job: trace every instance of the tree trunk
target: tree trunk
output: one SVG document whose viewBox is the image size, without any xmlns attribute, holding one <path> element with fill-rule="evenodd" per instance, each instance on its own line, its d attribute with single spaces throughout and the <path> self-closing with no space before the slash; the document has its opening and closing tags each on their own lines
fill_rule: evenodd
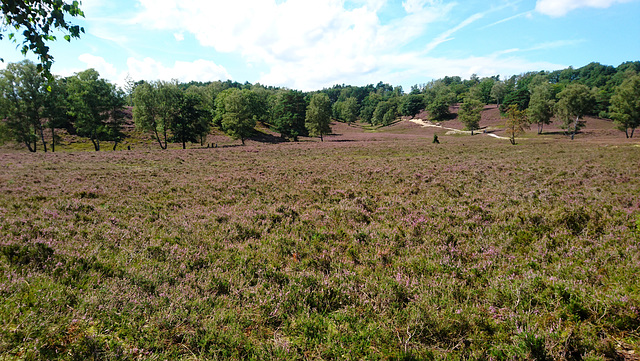
<svg viewBox="0 0 640 361">
<path fill-rule="evenodd" d="M 166 141 L 164 147 L 163 144 L 160 138 L 158 133 L 157 128 L 154 127 L 154 131 L 156 139 L 158 142 L 161 148 L 162 149 L 166 149 Z M 165 136 L 165 141 L 166 139 L 166 134 Z"/>
<path fill-rule="evenodd" d="M 25 144 L 30 152 L 35 153 L 36 151 L 35 142 L 32 148 L 31 141 L 29 140 L 25 140 Z"/>
<path fill-rule="evenodd" d="M 162 149 L 166 149 L 168 148 L 167 135 L 166 126 L 163 130 L 164 143 L 164 147 L 163 148 L 161 143 L 161 147 Z"/>
<path fill-rule="evenodd" d="M 184 151 L 186 148 L 186 142 L 183 136 L 182 139 L 182 147 Z"/>
<path fill-rule="evenodd" d="M 55 152 L 55 128 L 51 127 L 52 142 L 51 147 L 52 152 Z"/>
<path fill-rule="evenodd" d="M 94 146 L 95 151 L 100 151 L 100 145 L 99 140 L 92 138 L 91 139 L 91 140 Z"/>
<path fill-rule="evenodd" d="M 628 128 L 625 128 L 625 134 L 627 139 L 629 139 L 629 137 Z"/>
<path fill-rule="evenodd" d="M 44 137 L 44 131 L 42 125 L 43 124 L 39 124 L 39 128 L 41 140 L 43 145 L 44 152 L 46 153 L 47 151 L 47 146 Z"/>
<path fill-rule="evenodd" d="M 323 141 L 323 136 L 321 132 L 320 137 L 322 143 Z"/>
<path fill-rule="evenodd" d="M 577 131 L 577 127 L 579 122 L 579 116 L 576 116 L 576 119 L 574 123 L 574 127 L 573 132 L 571 138 L 571 140 L 573 140 L 575 135 Z"/>
<path fill-rule="evenodd" d="M 631 133 L 630 138 L 633 138 L 634 132 L 636 128 L 632 128 L 632 129 Z"/>
<path fill-rule="evenodd" d="M 118 144 L 118 141 L 114 141 L 113 151 L 116 151 L 116 148 Z"/>
</svg>

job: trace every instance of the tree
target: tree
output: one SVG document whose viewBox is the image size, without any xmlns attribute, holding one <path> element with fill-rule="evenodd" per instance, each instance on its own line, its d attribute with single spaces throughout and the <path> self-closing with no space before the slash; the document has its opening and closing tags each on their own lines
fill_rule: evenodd
<svg viewBox="0 0 640 361">
<path fill-rule="evenodd" d="M 580 119 L 589 112 L 595 101 L 595 97 L 587 86 L 580 84 L 570 84 L 558 94 L 559 101 L 555 104 L 555 113 L 563 122 L 564 129 L 571 133 L 571 140 L 573 140 L 576 133 L 585 123 Z"/>
<path fill-rule="evenodd" d="M 170 125 L 173 136 L 172 140 L 180 142 L 183 149 L 186 149 L 186 142 L 197 143 L 203 132 L 208 132 L 208 128 L 205 130 L 201 123 L 207 114 L 201 110 L 202 98 L 197 93 L 189 92 L 180 92 L 177 103 L 178 110 L 177 115 Z"/>
<path fill-rule="evenodd" d="M 234 139 L 240 139 L 244 146 L 245 140 L 251 135 L 257 122 L 256 107 L 256 102 L 255 95 L 248 89 L 241 90 L 233 88 L 220 93 L 228 93 L 224 97 L 224 112 L 221 123 L 223 131 Z"/>
<path fill-rule="evenodd" d="M 281 138 L 289 138 L 298 141 L 298 137 L 308 134 L 305 127 L 305 119 L 307 108 L 307 103 L 302 92 L 291 90 L 278 93 L 275 97 L 272 112 L 272 129 L 281 134 Z"/>
<path fill-rule="evenodd" d="M 378 104 L 373 114 L 372 124 L 377 125 L 388 125 L 392 123 L 395 119 L 397 115 L 397 107 L 392 101 L 388 100 L 387 101 L 383 101 Z"/>
<path fill-rule="evenodd" d="M 616 88 L 615 92 L 611 100 L 612 104 L 610 108 L 612 117 L 618 125 L 619 129 L 624 131 L 627 138 L 632 138 L 636 128 L 640 126 L 640 75 L 636 75 L 624 81 L 620 86 Z M 631 133 L 629 135 L 629 129 L 631 129 Z"/>
<path fill-rule="evenodd" d="M 479 123 L 481 119 L 481 112 L 484 106 L 478 99 L 468 98 L 461 104 L 458 115 L 459 119 L 465 126 L 467 130 L 470 130 L 472 135 L 474 135 L 473 131 L 479 129 Z"/>
<path fill-rule="evenodd" d="M 173 122 L 177 117 L 179 113 L 179 104 L 181 93 L 176 81 L 168 82 L 159 81 L 150 83 L 144 82 L 136 86 L 133 93 L 133 100 L 134 104 L 133 111 L 134 122 L 138 128 L 147 131 L 152 131 L 156 140 L 162 149 L 167 149 L 168 145 L 168 132 L 171 128 Z"/>
<path fill-rule="evenodd" d="M 49 48 L 45 42 L 55 40 L 54 31 L 63 31 L 65 40 L 69 41 L 73 38 L 79 38 L 80 34 L 85 32 L 83 28 L 69 23 L 65 17 L 67 15 L 74 17 L 80 16 L 84 18 L 84 14 L 79 7 L 79 1 L 68 2 L 61 0 L 22 0 L 20 1 L 2 1 L 0 8 L 2 12 L 2 24 L 15 31 L 8 34 L 9 39 L 17 42 L 16 35 L 19 31 L 23 37 L 21 52 L 25 55 L 30 51 L 36 54 L 41 62 L 37 66 L 38 71 L 42 71 L 47 78 L 54 80 L 49 71 L 55 59 L 49 53 Z M 0 31 L 0 41 L 4 36 Z"/>
<path fill-rule="evenodd" d="M 215 102 L 215 95 L 212 87 L 208 86 L 200 86 L 192 85 L 187 88 L 184 95 L 192 94 L 198 98 L 199 100 L 195 106 L 198 112 L 198 116 L 194 125 L 196 134 L 199 138 L 200 145 L 204 146 L 208 134 L 210 133 L 212 125 L 212 120 L 215 110 L 214 100 Z"/>
<path fill-rule="evenodd" d="M 524 110 L 520 110 L 516 104 L 510 106 L 507 112 L 507 120 L 505 126 L 507 134 L 512 145 L 516 145 L 516 137 L 524 133 L 525 129 L 529 128 L 527 116 L 527 112 Z"/>
<path fill-rule="evenodd" d="M 505 96 L 503 102 L 499 107 L 501 112 L 506 112 L 512 104 L 516 104 L 520 110 L 528 109 L 530 97 L 530 93 L 528 89 L 524 88 L 514 91 Z"/>
<path fill-rule="evenodd" d="M 319 136 L 322 142 L 323 140 L 323 135 L 330 134 L 331 132 L 330 124 L 331 118 L 331 103 L 329 97 L 323 93 L 317 93 L 312 95 L 306 114 L 305 122 L 305 126 L 308 131 L 310 136 Z"/>
<path fill-rule="evenodd" d="M 344 102 L 342 106 L 342 116 L 349 126 L 356 121 L 358 115 L 359 109 L 357 100 L 353 97 L 348 97 Z"/>
<path fill-rule="evenodd" d="M 425 108 L 425 102 L 424 97 L 418 94 L 411 94 L 404 97 L 400 108 L 401 114 L 407 116 L 415 117 L 419 112 Z"/>
<path fill-rule="evenodd" d="M 551 85 L 547 83 L 544 83 L 534 87 L 531 96 L 528 109 L 527 110 L 527 115 L 530 121 L 538 125 L 538 134 L 542 134 L 543 126 L 551 123 L 551 119 L 554 114 L 554 107 L 555 101 L 552 94 Z M 510 107 L 509 111 L 511 111 Z"/>
<path fill-rule="evenodd" d="M 382 101 L 382 97 L 375 92 L 371 91 L 364 99 L 360 111 L 360 117 L 363 121 L 371 124 L 372 122 L 373 114 L 379 102 Z"/>
<path fill-rule="evenodd" d="M 501 81 L 496 81 L 493 85 L 490 92 L 490 97 L 495 100 L 498 107 L 500 106 L 500 103 L 504 98 L 507 92 L 507 89 L 505 84 Z"/>
<path fill-rule="evenodd" d="M 124 93 L 106 80 L 99 77 L 99 73 L 93 69 L 88 69 L 69 78 L 68 82 L 69 102 L 70 108 L 68 113 L 76 118 L 74 126 L 78 135 L 89 138 L 92 142 L 96 151 L 100 150 L 100 141 L 114 141 L 114 149 L 123 136 L 121 129 L 123 117 L 122 110 L 124 103 Z"/>
<path fill-rule="evenodd" d="M 45 97 L 44 98 L 43 117 L 47 120 L 46 125 L 49 129 L 51 133 L 51 151 L 55 153 L 55 146 L 59 139 L 54 130 L 62 128 L 70 129 L 72 126 L 68 113 L 69 108 L 67 86 L 65 78 L 54 77 L 53 81 L 49 82 L 50 91 L 44 93 Z"/>
<path fill-rule="evenodd" d="M 7 127 L 10 131 L 11 137 L 20 143 L 24 143 L 30 152 L 36 152 L 38 139 L 41 139 L 45 152 L 47 151 L 44 135 L 42 119 L 46 81 L 38 72 L 35 64 L 28 60 L 9 64 L 6 69 L 0 71 L 0 91 L 1 95 L 0 104 L 0 118 L 7 118 Z"/>
</svg>

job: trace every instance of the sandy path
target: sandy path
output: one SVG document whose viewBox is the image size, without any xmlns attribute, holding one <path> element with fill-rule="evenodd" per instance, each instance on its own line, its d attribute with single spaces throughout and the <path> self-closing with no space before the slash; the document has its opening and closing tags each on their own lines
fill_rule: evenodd
<svg viewBox="0 0 640 361">
<path fill-rule="evenodd" d="M 471 134 L 471 131 L 466 131 L 434 124 L 429 121 L 425 121 L 421 119 L 410 119 L 409 121 L 414 122 L 412 123 L 418 124 L 424 127 L 435 127 L 443 129 L 448 130 L 447 134 L 455 133 L 462 134 Z M 497 134 L 488 133 L 476 132 L 476 134 L 482 134 L 499 139 L 508 140 L 510 138 L 496 135 Z M 519 140 L 521 138 L 515 138 Z"/>
</svg>

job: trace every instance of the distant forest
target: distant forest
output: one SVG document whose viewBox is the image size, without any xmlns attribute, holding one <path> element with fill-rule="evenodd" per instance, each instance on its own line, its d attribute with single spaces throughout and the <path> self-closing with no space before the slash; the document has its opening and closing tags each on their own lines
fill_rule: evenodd
<svg viewBox="0 0 640 361">
<path fill-rule="evenodd" d="M 480 112 L 483 104 L 498 104 L 502 113 L 519 110 L 528 123 L 537 124 L 539 132 L 554 117 L 562 120 L 568 133 L 574 134 L 583 125 L 582 116 L 589 115 L 613 119 L 626 137 L 633 137 L 634 131 L 640 124 L 640 61 L 626 62 L 616 67 L 592 63 L 577 69 L 570 67 L 565 70 L 530 72 L 502 79 L 498 76 L 481 78 L 473 74 L 468 80 L 454 75 L 412 86 L 407 92 L 401 87 L 382 82 L 365 86 L 339 85 L 312 92 L 303 92 L 291 89 L 230 81 L 195 82 L 129 80 L 123 89 L 102 78 L 96 70 L 90 69 L 65 78 L 59 77 L 49 81 L 39 73 L 36 65 L 27 60 L 10 64 L 0 72 L 0 143 L 10 141 L 22 143 L 30 152 L 54 150 L 59 138 L 55 132 L 62 129 L 69 133 L 90 139 L 96 151 L 101 150 L 101 142 L 113 142 L 113 149 L 128 136 L 123 130 L 127 107 L 131 107 L 136 128 L 151 134 L 160 148 L 166 149 L 169 143 L 199 143 L 203 145 L 214 127 L 243 142 L 252 135 L 258 121 L 286 139 L 296 142 L 300 136 L 322 137 L 330 132 L 329 121 L 336 120 L 351 123 L 359 121 L 377 126 L 392 124 L 400 116 L 414 116 L 424 109 L 428 112 L 430 120 L 443 121 L 451 118 L 450 106 L 457 103 L 469 111 L 469 123 L 463 121 L 470 130 L 477 128 L 472 112 Z"/>
</svg>

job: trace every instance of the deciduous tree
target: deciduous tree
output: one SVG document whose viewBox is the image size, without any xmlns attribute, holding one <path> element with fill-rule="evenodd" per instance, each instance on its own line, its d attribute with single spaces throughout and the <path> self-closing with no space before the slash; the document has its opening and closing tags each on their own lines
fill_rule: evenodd
<svg viewBox="0 0 640 361">
<path fill-rule="evenodd" d="M 179 111 L 181 92 L 177 85 L 176 81 L 167 82 L 161 81 L 155 82 L 144 82 L 136 86 L 133 95 L 134 104 L 133 115 L 136 126 L 140 129 L 153 132 L 155 138 L 162 149 L 167 149 L 168 145 L 169 130 L 171 129 L 173 121 L 177 118 Z"/>
<path fill-rule="evenodd" d="M 305 120 L 307 108 L 307 103 L 302 92 L 292 90 L 289 90 L 278 93 L 275 97 L 272 112 L 272 129 L 280 134 L 284 138 L 289 138 L 298 141 L 298 137 L 307 134 L 305 126 Z"/>
<path fill-rule="evenodd" d="M 257 104 L 257 100 L 254 94 L 249 89 L 240 90 L 235 88 L 231 88 L 221 93 L 227 93 L 224 97 L 224 111 L 221 124 L 223 131 L 234 139 L 240 139 L 244 146 L 246 140 L 252 134 L 256 125 L 258 116 L 256 111 Z"/>
<path fill-rule="evenodd" d="M 44 139 L 43 120 L 43 108 L 45 96 L 46 80 L 38 73 L 36 65 L 27 59 L 21 62 L 8 64 L 7 68 L 0 72 L 0 117 L 7 119 L 7 126 L 13 139 L 20 143 L 24 143 L 30 152 L 36 152 L 38 139 L 41 139 L 45 153 L 47 149 Z"/>
<path fill-rule="evenodd" d="M 471 131 L 472 136 L 475 130 L 479 129 L 479 123 L 481 119 L 481 112 L 484 106 L 480 101 L 473 98 L 468 98 L 462 103 L 461 103 L 458 115 L 460 121 L 464 124 L 466 129 Z"/>
<path fill-rule="evenodd" d="M 527 113 L 528 118 L 532 124 L 537 124 L 538 134 L 542 134 L 543 126 L 551 123 L 551 119 L 554 114 L 554 107 L 555 101 L 552 92 L 551 85 L 547 83 L 543 83 L 534 87 L 531 96 Z M 511 107 L 508 112 L 512 112 Z"/>
<path fill-rule="evenodd" d="M 589 111 L 594 106 L 595 98 L 591 91 L 587 86 L 580 84 L 570 84 L 557 95 L 559 99 L 554 108 L 556 114 L 563 122 L 563 126 L 571 135 L 571 139 L 573 140 L 576 133 L 585 124 L 581 120 Z"/>
<path fill-rule="evenodd" d="M 54 32 L 61 31 L 64 35 L 65 40 L 69 41 L 73 38 L 79 38 L 80 34 L 85 32 L 83 28 L 68 21 L 67 15 L 73 17 L 84 17 L 79 1 L 68 2 L 61 0 L 12 0 L 10 1 L 3 1 L 0 5 L 2 16 L 2 24 L 12 31 L 7 34 L 10 40 L 17 41 L 17 33 L 23 36 L 21 52 L 26 55 L 30 51 L 37 55 L 40 61 L 37 67 L 38 71 L 42 71 L 47 78 L 53 80 L 49 70 L 54 60 L 53 56 L 49 54 L 49 48 L 45 43 L 56 39 Z M 4 28 L 0 28 L 0 41 L 4 38 Z"/>
<path fill-rule="evenodd" d="M 331 103 L 329 97 L 323 93 L 317 93 L 312 95 L 306 114 L 305 122 L 305 126 L 308 131 L 310 136 L 319 136 L 322 142 L 323 140 L 323 135 L 330 134 L 331 132 L 330 124 L 331 118 Z"/>
<path fill-rule="evenodd" d="M 624 131 L 627 138 L 632 138 L 634 134 L 635 129 L 640 126 L 640 75 L 636 75 L 624 81 L 620 86 L 616 88 L 615 93 L 611 99 L 612 104 L 610 108 L 612 117 L 618 125 L 619 129 Z"/>
<path fill-rule="evenodd" d="M 507 134 L 512 145 L 516 145 L 516 137 L 524 133 L 529 127 L 527 116 L 527 112 L 524 110 L 520 110 L 516 104 L 510 106 L 507 112 L 507 120 L 505 126 L 506 134 Z"/>
<path fill-rule="evenodd" d="M 78 135 L 89 138 L 92 142 L 96 151 L 100 150 L 100 141 L 114 141 L 114 148 L 123 136 L 121 129 L 123 117 L 122 110 L 124 103 L 124 93 L 106 80 L 101 78 L 96 70 L 88 69 L 69 78 L 68 82 L 69 102 L 70 108 L 68 112 L 76 118 L 74 126 Z"/>
<path fill-rule="evenodd" d="M 400 109 L 402 115 L 414 117 L 422 110 L 425 108 L 425 100 L 423 96 L 418 94 L 411 94 L 403 97 Z"/>
</svg>

